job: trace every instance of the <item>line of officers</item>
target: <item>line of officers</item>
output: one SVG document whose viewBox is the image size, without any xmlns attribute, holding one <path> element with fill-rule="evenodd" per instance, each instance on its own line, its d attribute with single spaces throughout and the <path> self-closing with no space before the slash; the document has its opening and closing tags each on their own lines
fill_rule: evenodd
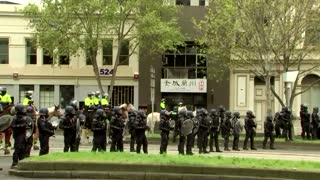
<svg viewBox="0 0 320 180">
<path fill-rule="evenodd" d="M 173 141 L 179 136 L 178 152 L 181 154 L 193 155 L 192 149 L 195 143 L 195 138 L 197 135 L 197 145 L 200 154 L 212 152 L 222 152 L 219 147 L 219 142 L 218 140 L 220 133 L 224 139 L 224 151 L 230 151 L 229 146 L 229 139 L 231 135 L 233 138 L 232 150 L 239 151 L 239 138 L 244 126 L 239 122 L 240 117 L 240 113 L 238 112 L 231 113 L 230 111 L 226 111 L 224 107 L 220 106 L 218 110 L 214 109 L 210 109 L 209 112 L 204 108 L 198 109 L 196 111 L 196 115 L 194 118 L 193 112 L 183 109 L 178 112 L 176 107 L 171 113 L 166 110 L 162 110 L 160 114 L 161 121 L 160 119 L 161 140 L 160 153 L 166 153 L 169 137 L 170 130 L 174 130 Z M 243 146 L 243 150 L 248 150 L 248 142 L 250 139 L 250 146 L 251 150 L 257 150 L 254 144 L 254 138 L 256 134 L 256 128 L 255 115 L 251 110 L 246 112 L 244 128 L 246 134 Z M 263 142 L 263 147 L 265 150 L 268 139 L 270 139 L 270 149 L 274 149 L 274 130 L 275 128 L 272 116 L 267 116 L 264 126 L 265 130 L 265 138 Z M 183 150 L 186 145 L 186 152 Z M 209 145 L 209 152 L 207 148 Z"/>
</svg>

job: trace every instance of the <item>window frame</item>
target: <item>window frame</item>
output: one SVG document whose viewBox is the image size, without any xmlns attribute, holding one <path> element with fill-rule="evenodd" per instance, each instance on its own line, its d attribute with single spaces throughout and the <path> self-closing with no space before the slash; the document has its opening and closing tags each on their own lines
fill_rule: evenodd
<svg viewBox="0 0 320 180">
<path fill-rule="evenodd" d="M 102 42 L 102 65 L 113 65 L 113 39 L 104 39 Z M 105 47 L 107 41 L 108 43 L 108 47 L 111 43 L 111 49 L 108 49 L 106 50 L 110 52 L 105 52 Z M 109 62 L 105 61 L 105 57 L 107 58 L 111 58 L 111 62 Z"/>
<path fill-rule="evenodd" d="M 26 55 L 26 64 L 30 65 L 34 65 L 37 64 L 37 47 L 32 45 L 32 41 L 31 38 L 25 38 Z M 32 63 L 32 59 L 31 61 L 32 58 L 30 57 L 35 56 L 35 63 Z M 34 53 L 31 52 L 35 51 L 34 52 Z M 30 52 L 29 50 L 30 47 Z M 28 46 L 29 45 L 31 46 Z"/>
<path fill-rule="evenodd" d="M 130 56 L 130 41 L 126 39 L 124 39 L 121 43 L 120 53 L 119 60 L 119 65 L 126 66 L 130 65 L 129 64 Z M 123 51 L 123 47 L 124 47 L 127 48 L 125 47 L 126 45 L 127 47 L 128 48 L 124 50 L 127 51 L 127 54 L 122 54 L 124 53 Z M 125 45 L 123 43 L 127 43 Z"/>
<path fill-rule="evenodd" d="M 9 64 L 9 44 L 10 46 L 9 38 L 7 37 L 0 37 L 0 42 L 3 41 L 7 41 L 7 45 L 5 46 L 7 46 L 6 51 L 5 49 L 3 54 L 0 50 L 0 57 L 3 57 L 1 56 L 5 57 L 6 55 L 6 62 L 2 63 L 0 58 L 0 64 Z M 1 48 L 1 44 L 0 46 Z"/>
</svg>

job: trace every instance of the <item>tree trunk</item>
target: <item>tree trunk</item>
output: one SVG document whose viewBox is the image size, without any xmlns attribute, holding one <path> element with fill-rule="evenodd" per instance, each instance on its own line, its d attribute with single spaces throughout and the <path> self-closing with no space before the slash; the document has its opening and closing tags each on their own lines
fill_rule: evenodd
<svg viewBox="0 0 320 180">
<path fill-rule="evenodd" d="M 99 89 L 101 94 L 105 93 L 104 92 L 101 81 L 99 70 L 97 63 L 97 59 L 96 61 L 97 55 L 97 49 L 90 48 L 89 52 L 90 50 L 91 61 L 93 68 L 93 70 L 95 75 L 96 81 L 97 79 L 98 87 Z"/>
<path fill-rule="evenodd" d="M 109 95 L 109 100 L 113 99 L 112 98 L 113 88 L 115 83 L 116 75 L 117 70 L 120 58 L 120 52 L 121 48 L 122 38 L 118 38 L 118 43 L 117 52 L 116 59 L 113 69 L 113 71 L 111 79 L 110 88 L 108 93 Z"/>
<path fill-rule="evenodd" d="M 271 115 L 272 113 L 272 98 L 271 94 L 272 96 L 271 91 L 271 77 L 272 76 L 268 75 L 265 77 L 266 89 L 266 96 L 267 100 L 266 101 L 267 105 L 266 110 L 267 108 L 267 115 Z"/>
</svg>

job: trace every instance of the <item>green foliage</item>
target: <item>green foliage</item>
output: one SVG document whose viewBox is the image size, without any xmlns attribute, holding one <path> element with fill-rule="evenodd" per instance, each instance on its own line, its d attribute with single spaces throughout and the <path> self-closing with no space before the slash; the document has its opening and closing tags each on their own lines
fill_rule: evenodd
<svg viewBox="0 0 320 180">
<path fill-rule="evenodd" d="M 98 162 L 130 163 L 154 164 L 171 165 L 194 165 L 192 166 L 201 165 L 207 166 L 228 167 L 258 168 L 281 169 L 295 169 L 309 171 L 320 171 L 320 162 L 302 161 L 278 160 L 264 159 L 244 158 L 215 156 L 199 155 L 190 156 L 172 155 L 164 154 L 166 155 L 153 154 L 144 155 L 146 154 L 127 153 L 111 153 L 107 152 L 103 153 L 81 152 L 75 153 L 52 153 L 47 155 L 31 157 L 25 160 L 28 161 L 47 161 L 54 162 L 63 161 Z"/>
</svg>

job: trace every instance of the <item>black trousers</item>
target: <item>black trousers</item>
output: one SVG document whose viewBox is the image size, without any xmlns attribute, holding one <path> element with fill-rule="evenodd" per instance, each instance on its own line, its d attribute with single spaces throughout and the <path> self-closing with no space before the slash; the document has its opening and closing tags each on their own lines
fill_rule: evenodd
<svg viewBox="0 0 320 180">
<path fill-rule="evenodd" d="M 113 131 L 112 134 L 111 138 L 112 140 L 110 148 L 110 152 L 113 152 L 118 151 L 123 152 L 123 137 L 122 133 L 124 132 L 121 131 Z"/>
<path fill-rule="evenodd" d="M 65 132 L 70 130 L 68 128 L 67 130 L 63 130 L 65 131 L 64 136 L 64 152 L 68 152 L 70 149 L 70 152 L 76 152 L 76 131 L 71 131 L 67 133 Z"/>
<path fill-rule="evenodd" d="M 291 141 L 292 139 L 292 124 L 290 122 L 286 122 L 288 123 L 285 123 L 283 131 L 283 135 L 286 140 L 290 139 Z"/>
<path fill-rule="evenodd" d="M 255 148 L 254 143 L 255 131 L 253 130 L 246 130 L 246 135 L 245 137 L 243 149 L 247 149 L 248 140 L 250 139 L 251 150 L 252 149 L 254 149 Z"/>
<path fill-rule="evenodd" d="M 175 126 L 173 134 L 173 141 L 175 144 L 176 140 L 176 139 L 179 134 L 179 130 L 177 126 Z M 177 122 L 176 123 L 177 125 Z"/>
<path fill-rule="evenodd" d="M 310 139 L 310 133 L 311 135 L 310 130 L 310 122 L 305 122 L 301 121 L 301 123 L 302 131 L 301 136 L 304 140 L 307 135 L 307 139 Z"/>
<path fill-rule="evenodd" d="M 275 135 L 272 133 L 265 133 L 264 135 L 263 148 L 266 148 L 266 145 L 269 138 L 270 140 L 270 148 L 274 148 L 274 143 Z"/>
<path fill-rule="evenodd" d="M 26 157 L 30 157 L 31 150 L 33 145 L 33 136 L 31 135 L 30 137 L 26 139 Z"/>
<path fill-rule="evenodd" d="M 223 138 L 224 136 L 224 149 L 227 150 L 229 149 L 229 142 L 230 132 L 225 132 Z"/>
<path fill-rule="evenodd" d="M 79 147 L 81 140 L 81 135 L 80 137 L 76 137 L 75 148 L 75 152 L 78 152 L 79 151 Z"/>
<path fill-rule="evenodd" d="M 206 151 L 206 150 L 208 142 L 208 130 L 201 129 L 200 128 L 198 133 L 199 141 L 199 153 L 207 152 Z"/>
<path fill-rule="evenodd" d="M 274 135 L 278 138 L 281 137 L 281 129 L 284 129 L 284 127 L 283 123 L 279 120 L 277 120 L 275 124 L 275 129 L 276 135 Z"/>
<path fill-rule="evenodd" d="M 318 139 L 318 129 L 320 129 L 316 126 L 315 125 L 312 129 L 312 139 L 315 139 L 313 140 Z"/>
<path fill-rule="evenodd" d="M 235 150 L 239 150 L 239 140 L 240 134 L 233 134 L 233 138 L 234 136 L 233 141 L 233 145 L 232 149 Z"/>
<path fill-rule="evenodd" d="M 44 155 L 49 153 L 49 137 L 50 137 L 49 135 L 45 135 L 39 134 L 40 148 L 39 156 Z"/>
<path fill-rule="evenodd" d="M 169 138 L 169 131 L 165 132 L 167 131 L 162 131 L 161 133 L 161 137 L 160 150 L 160 154 L 167 153 L 167 149 Z"/>
<path fill-rule="evenodd" d="M 18 164 L 18 160 L 19 161 L 25 158 L 26 156 L 26 152 L 25 147 L 26 149 L 26 143 L 25 134 L 19 134 L 21 135 L 17 135 L 14 139 L 14 148 L 13 159 L 12 166 L 14 166 Z"/>
<path fill-rule="evenodd" d="M 136 152 L 139 153 L 141 152 L 141 146 L 143 146 L 143 151 L 146 155 L 148 152 L 148 144 L 147 139 L 145 134 L 145 130 L 136 130 L 136 142 L 137 146 L 136 148 Z"/>
<path fill-rule="evenodd" d="M 93 141 L 93 145 L 92 152 L 96 152 L 98 150 L 99 152 L 104 151 L 106 151 L 106 133 L 104 133 L 98 132 L 100 133 L 94 132 Z"/>
<path fill-rule="evenodd" d="M 213 144 L 215 144 L 216 151 L 220 151 L 219 146 L 219 138 L 218 140 L 219 135 L 219 131 L 216 129 L 211 129 L 210 132 L 210 140 L 209 144 L 210 150 L 211 152 L 215 151 L 213 149 Z"/>
<path fill-rule="evenodd" d="M 134 152 L 135 150 L 134 145 L 135 147 L 136 135 L 134 130 L 130 130 L 129 132 L 131 136 L 130 137 L 130 152 Z"/>
</svg>

